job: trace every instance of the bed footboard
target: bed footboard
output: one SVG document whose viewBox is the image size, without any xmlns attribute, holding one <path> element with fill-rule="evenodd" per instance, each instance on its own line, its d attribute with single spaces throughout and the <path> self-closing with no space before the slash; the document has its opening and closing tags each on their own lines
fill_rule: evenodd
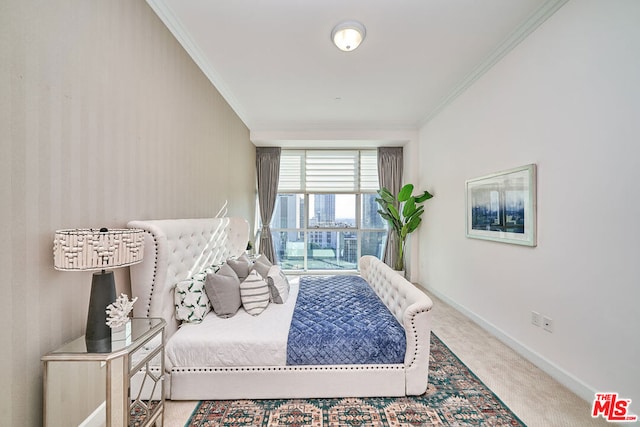
<svg viewBox="0 0 640 427">
<path fill-rule="evenodd" d="M 426 392 L 428 374 L 430 341 L 432 301 L 427 295 L 399 274 L 377 258 L 372 256 L 363 256 L 359 261 L 360 274 L 367 281 L 405 329 L 407 343 L 405 357 L 406 395 L 418 395 Z"/>
</svg>

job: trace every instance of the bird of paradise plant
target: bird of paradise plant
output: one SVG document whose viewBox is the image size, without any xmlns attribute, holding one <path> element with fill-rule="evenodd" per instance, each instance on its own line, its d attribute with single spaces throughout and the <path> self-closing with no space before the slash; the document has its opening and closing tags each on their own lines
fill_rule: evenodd
<svg viewBox="0 0 640 427">
<path fill-rule="evenodd" d="M 380 197 L 375 199 L 381 208 L 377 212 L 385 219 L 396 236 L 397 252 L 397 256 L 393 268 L 396 270 L 404 270 L 404 261 L 405 245 L 407 237 L 418 228 L 422 220 L 421 216 L 424 212 L 424 208 L 423 203 L 434 196 L 425 190 L 421 195 L 413 196 L 414 184 L 406 184 L 401 189 L 397 195 L 393 195 L 389 190 L 383 187 L 377 192 Z"/>
</svg>

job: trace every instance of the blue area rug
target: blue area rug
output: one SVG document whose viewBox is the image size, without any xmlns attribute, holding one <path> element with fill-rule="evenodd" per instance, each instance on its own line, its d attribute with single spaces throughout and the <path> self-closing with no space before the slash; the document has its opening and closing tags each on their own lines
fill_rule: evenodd
<svg viewBox="0 0 640 427">
<path fill-rule="evenodd" d="M 321 427 L 357 427 L 478 426 L 524 426 L 517 416 L 462 363 L 435 335 L 431 334 L 430 366 L 427 391 L 421 396 L 390 398 L 285 399 L 277 400 L 248 400 L 203 401 L 198 404 L 186 425 L 190 427 L 214 426 L 219 427 Z"/>
</svg>

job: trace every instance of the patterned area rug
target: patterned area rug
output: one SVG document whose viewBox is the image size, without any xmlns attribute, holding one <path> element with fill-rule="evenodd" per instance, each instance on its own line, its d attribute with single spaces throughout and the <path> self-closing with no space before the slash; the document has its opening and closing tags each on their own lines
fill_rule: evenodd
<svg viewBox="0 0 640 427">
<path fill-rule="evenodd" d="M 435 335 L 431 334 L 430 368 L 427 392 L 420 396 L 393 398 L 296 399 L 267 400 L 202 401 L 196 407 L 186 426 L 193 427 L 209 426 L 214 427 L 365 427 L 470 426 L 525 426 L 508 408 L 504 403 L 475 376 Z"/>
</svg>

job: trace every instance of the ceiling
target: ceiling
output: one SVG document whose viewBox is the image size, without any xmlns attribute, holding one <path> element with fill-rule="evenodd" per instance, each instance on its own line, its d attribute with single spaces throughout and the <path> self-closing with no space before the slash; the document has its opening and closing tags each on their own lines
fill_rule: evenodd
<svg viewBox="0 0 640 427">
<path fill-rule="evenodd" d="M 567 1 L 565 0 L 187 0 L 146 0 L 247 126 L 253 134 L 276 134 L 297 131 L 343 131 L 372 130 L 383 131 L 416 130 L 472 83 Z M 359 20 L 367 29 L 366 39 L 356 51 L 342 52 L 331 43 L 330 36 L 333 26 L 344 20 Z"/>
</svg>

